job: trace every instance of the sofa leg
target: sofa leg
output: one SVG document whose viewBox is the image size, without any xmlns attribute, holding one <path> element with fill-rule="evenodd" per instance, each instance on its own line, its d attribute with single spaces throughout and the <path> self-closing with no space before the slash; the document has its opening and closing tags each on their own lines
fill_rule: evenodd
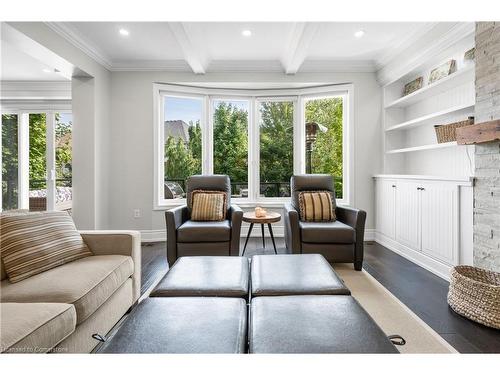
<svg viewBox="0 0 500 375">
<path fill-rule="evenodd" d="M 354 264 L 354 269 L 357 271 L 361 271 L 362 269 L 362 267 L 363 261 L 355 261 Z"/>
</svg>

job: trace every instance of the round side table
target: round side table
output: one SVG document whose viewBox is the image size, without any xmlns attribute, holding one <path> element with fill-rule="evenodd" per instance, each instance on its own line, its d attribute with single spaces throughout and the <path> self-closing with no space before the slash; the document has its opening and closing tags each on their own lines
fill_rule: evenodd
<svg viewBox="0 0 500 375">
<path fill-rule="evenodd" d="M 277 252 L 274 238 L 271 223 L 279 222 L 281 218 L 281 214 L 274 212 L 267 212 L 266 216 L 257 217 L 253 211 L 243 213 L 243 221 L 250 223 L 250 225 L 246 239 L 242 255 L 243 256 L 245 252 L 247 246 L 248 240 L 252 231 L 254 224 L 261 224 L 262 239 L 264 249 L 265 247 L 264 224 L 268 224 L 268 229 L 271 237 L 275 254 L 277 254 Z"/>
</svg>

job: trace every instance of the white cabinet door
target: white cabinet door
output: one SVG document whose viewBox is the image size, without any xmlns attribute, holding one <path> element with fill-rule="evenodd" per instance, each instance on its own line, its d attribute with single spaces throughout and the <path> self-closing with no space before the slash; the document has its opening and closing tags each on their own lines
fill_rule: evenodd
<svg viewBox="0 0 500 375">
<path fill-rule="evenodd" d="M 387 237 L 394 239 L 395 237 L 395 200 L 396 182 L 394 181 L 379 179 L 376 185 L 376 225 L 377 231 Z"/>
<path fill-rule="evenodd" d="M 443 183 L 421 184 L 422 190 L 420 190 L 421 198 L 421 226 L 422 252 L 432 257 L 451 265 L 457 263 L 458 245 L 458 194 L 456 186 Z"/>
<path fill-rule="evenodd" d="M 397 183 L 396 194 L 396 213 L 395 217 L 396 223 L 396 239 L 398 242 L 415 250 L 420 250 L 420 190 L 418 189 L 421 185 L 416 182 L 401 181 Z"/>
</svg>

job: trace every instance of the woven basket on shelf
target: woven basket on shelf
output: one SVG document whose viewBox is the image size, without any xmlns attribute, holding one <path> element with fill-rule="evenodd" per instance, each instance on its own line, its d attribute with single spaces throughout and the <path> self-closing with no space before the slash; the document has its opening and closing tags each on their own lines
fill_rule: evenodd
<svg viewBox="0 0 500 375">
<path fill-rule="evenodd" d="M 448 303 L 453 310 L 459 314 L 474 321 L 493 328 L 500 329 L 500 273 L 486 270 L 470 266 L 457 266 L 452 269 L 448 297 Z"/>
<path fill-rule="evenodd" d="M 457 122 L 444 125 L 436 125 L 434 126 L 438 143 L 443 143 L 456 141 L 456 129 L 462 127 L 474 124 L 474 117 L 470 117 L 466 120 Z"/>
</svg>

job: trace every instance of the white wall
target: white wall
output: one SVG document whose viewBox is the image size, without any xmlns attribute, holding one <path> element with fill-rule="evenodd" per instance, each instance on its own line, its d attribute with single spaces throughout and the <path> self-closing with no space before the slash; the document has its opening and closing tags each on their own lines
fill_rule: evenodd
<svg viewBox="0 0 500 375">
<path fill-rule="evenodd" d="M 74 191 L 73 202 L 73 217 L 78 229 L 104 229 L 109 226 L 108 219 L 109 210 L 108 203 L 109 194 L 107 181 L 109 174 L 109 131 L 110 107 L 109 103 L 110 93 L 110 72 L 42 22 L 12 22 L 7 24 L 19 32 L 23 37 L 13 36 L 24 52 L 57 69 L 69 76 L 73 75 L 72 93 L 73 107 L 73 180 Z"/>
<path fill-rule="evenodd" d="M 354 186 L 354 195 L 352 205 L 366 210 L 368 214 L 366 229 L 374 228 L 374 193 L 371 175 L 381 171 L 381 90 L 374 73 L 364 73 L 298 74 L 293 77 L 278 73 L 211 73 L 203 75 L 167 72 L 112 72 L 111 77 L 111 123 L 110 144 L 109 195 L 109 228 L 114 229 L 137 229 L 145 231 L 165 230 L 164 211 L 153 211 L 153 112 L 153 83 L 190 83 L 194 85 L 198 82 L 323 82 L 330 84 L 354 83 L 354 178 L 352 182 Z M 136 207 L 143 213 L 140 218 L 133 218 L 133 211 Z"/>
</svg>

